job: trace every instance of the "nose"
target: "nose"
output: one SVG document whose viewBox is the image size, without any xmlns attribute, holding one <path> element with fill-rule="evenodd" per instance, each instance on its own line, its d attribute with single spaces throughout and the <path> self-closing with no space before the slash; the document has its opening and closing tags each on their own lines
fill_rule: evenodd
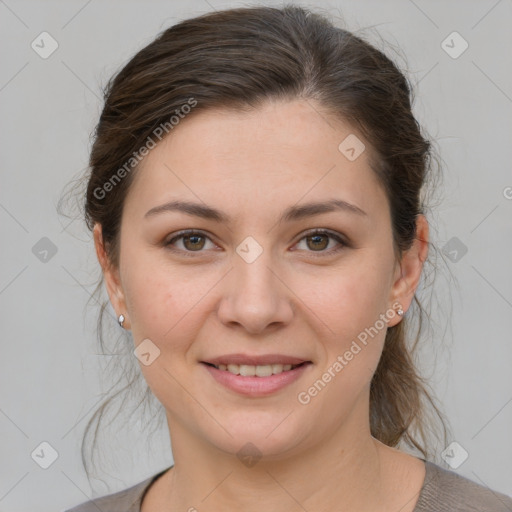
<svg viewBox="0 0 512 512">
<path fill-rule="evenodd" d="M 293 295 L 292 291 L 286 286 L 284 277 L 272 262 L 269 254 L 268 258 L 265 250 L 255 261 L 249 263 L 235 253 L 233 261 L 233 268 L 226 277 L 223 284 L 222 298 L 218 311 L 218 315 L 221 322 L 228 326 L 238 326 L 251 334 L 258 334 L 284 326 L 291 322 L 293 315 L 293 309 L 292 305 Z"/>
</svg>

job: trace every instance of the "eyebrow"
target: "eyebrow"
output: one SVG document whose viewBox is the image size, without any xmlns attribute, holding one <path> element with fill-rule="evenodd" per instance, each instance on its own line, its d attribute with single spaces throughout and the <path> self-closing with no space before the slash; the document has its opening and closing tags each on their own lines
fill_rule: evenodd
<svg viewBox="0 0 512 512">
<path fill-rule="evenodd" d="M 295 221 L 312 216 L 335 211 L 342 211 L 360 216 L 367 216 L 367 213 L 357 206 L 348 202 L 337 199 L 333 199 L 323 202 L 313 202 L 298 206 L 292 206 L 285 210 L 281 216 L 278 222 L 286 222 Z M 197 203 L 179 200 L 175 200 L 152 208 L 143 217 L 147 218 L 161 213 L 176 211 L 214 221 L 224 223 L 229 223 L 231 219 L 229 215 L 219 210 L 204 204 Z"/>
</svg>

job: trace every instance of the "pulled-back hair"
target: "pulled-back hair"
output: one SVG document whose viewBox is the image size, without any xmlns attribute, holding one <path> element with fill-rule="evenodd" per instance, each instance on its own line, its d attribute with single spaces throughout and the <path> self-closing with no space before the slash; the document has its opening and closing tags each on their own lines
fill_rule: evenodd
<svg viewBox="0 0 512 512">
<path fill-rule="evenodd" d="M 415 241 L 417 215 L 426 213 L 424 190 L 434 169 L 433 145 L 424 135 L 412 112 L 413 92 L 408 79 L 384 53 L 350 31 L 335 26 L 323 16 L 295 6 L 281 8 L 259 7 L 219 11 L 183 21 L 165 30 L 152 42 L 138 52 L 108 83 L 104 91 L 104 107 L 94 135 L 87 176 L 85 218 L 89 229 L 101 223 L 104 244 L 111 264 L 118 265 L 120 227 L 124 202 L 138 168 L 133 157 L 162 126 L 169 127 L 171 116 L 180 116 L 185 106 L 193 104 L 189 116 L 213 108 L 250 110 L 270 100 L 302 99 L 322 106 L 322 113 L 347 122 L 361 134 L 370 149 L 370 165 L 386 193 L 390 209 L 395 254 L 398 259 Z M 401 322 L 387 329 L 383 353 L 371 382 L 370 397 L 370 426 L 372 436 L 391 447 L 404 443 L 429 458 L 428 433 L 435 421 L 440 420 L 446 437 L 443 415 L 436 406 L 427 383 L 415 367 L 414 355 L 427 313 L 416 295 L 413 305 Z M 88 433 L 96 435 L 105 412 L 112 404 L 113 395 L 96 412 L 87 425 L 82 446 L 82 456 Z M 134 362 L 131 375 L 127 370 L 131 362 L 121 372 L 126 385 L 114 395 L 120 397 L 142 377 Z M 102 330 L 107 306 L 104 302 L 100 312 L 98 328 L 100 341 L 104 350 Z M 146 386 L 141 402 L 152 395 Z M 130 334 L 126 332 L 123 343 L 128 347 Z M 413 334 L 409 324 L 411 319 L 417 328 Z M 116 173 L 121 179 L 111 182 Z M 101 278 L 96 291 L 103 285 Z"/>
</svg>

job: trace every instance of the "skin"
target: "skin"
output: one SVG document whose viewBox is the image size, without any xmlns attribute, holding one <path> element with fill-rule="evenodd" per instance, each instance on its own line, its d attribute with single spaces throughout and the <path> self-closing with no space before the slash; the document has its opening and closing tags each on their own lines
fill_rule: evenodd
<svg viewBox="0 0 512 512">
<path fill-rule="evenodd" d="M 149 490 L 142 504 L 143 512 L 185 510 L 216 511 L 237 508 L 247 511 L 412 511 L 425 478 L 423 461 L 380 443 L 371 436 L 369 424 L 369 386 L 381 354 L 386 332 L 386 326 L 305 406 L 296 399 L 299 392 L 307 390 L 359 336 L 398 302 L 406 312 L 412 301 L 428 251 L 428 225 L 424 215 L 417 216 L 417 238 L 399 262 L 395 258 L 388 201 L 368 162 L 369 148 L 351 162 L 337 149 L 342 140 L 357 132 L 346 123 L 327 121 L 318 103 L 298 100 L 269 102 L 248 113 L 225 110 L 197 112 L 185 119 L 143 160 L 125 202 L 121 224 L 119 268 L 110 265 L 102 243 L 100 224 L 94 228 L 95 244 L 110 299 L 117 314 L 123 313 L 137 347 L 147 337 L 161 350 L 152 364 L 140 367 L 150 388 L 166 409 L 175 463 Z M 199 361 L 235 351 L 255 354 L 282 353 L 314 362 L 298 380 L 268 397 L 244 397 L 218 384 Z M 276 223 L 280 215 L 290 205 L 339 198 L 358 206 L 366 216 L 336 210 L 290 222 Z M 144 218 L 145 212 L 172 199 L 180 199 L 210 205 L 232 216 L 228 224 L 173 211 Z M 254 238 L 264 251 L 253 263 L 247 263 L 235 250 L 248 235 Z M 333 253 L 339 242 L 326 236 L 309 243 L 304 232 L 313 228 L 327 229 L 344 237 L 350 244 Z M 236 457 L 239 450 L 249 441 L 264 455 L 253 467 L 247 467 Z M 175 253 L 164 244 L 182 229 L 200 229 L 206 238 L 174 241 Z M 402 320 L 392 313 L 389 328 Z"/>
</svg>

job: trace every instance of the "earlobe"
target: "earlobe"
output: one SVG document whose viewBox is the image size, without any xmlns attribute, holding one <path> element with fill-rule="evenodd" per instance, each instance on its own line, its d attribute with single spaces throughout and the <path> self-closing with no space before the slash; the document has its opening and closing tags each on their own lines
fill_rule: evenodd
<svg viewBox="0 0 512 512">
<path fill-rule="evenodd" d="M 398 265 L 394 283 L 392 288 L 391 303 L 400 303 L 404 312 L 408 310 L 420 281 L 424 263 L 428 255 L 429 232 L 428 223 L 424 215 L 420 214 L 416 220 L 416 235 L 412 245 L 409 249 L 403 253 L 402 258 Z"/>
<path fill-rule="evenodd" d="M 125 300 L 120 281 L 118 268 L 114 267 L 111 263 L 106 252 L 102 234 L 102 229 L 101 224 L 96 223 L 93 232 L 95 247 L 98 260 L 101 266 L 108 295 L 111 303 L 118 317 L 122 314 L 123 316 L 123 320 L 126 320 L 127 314 Z M 121 326 L 127 328 L 120 322 L 119 322 Z"/>
</svg>

